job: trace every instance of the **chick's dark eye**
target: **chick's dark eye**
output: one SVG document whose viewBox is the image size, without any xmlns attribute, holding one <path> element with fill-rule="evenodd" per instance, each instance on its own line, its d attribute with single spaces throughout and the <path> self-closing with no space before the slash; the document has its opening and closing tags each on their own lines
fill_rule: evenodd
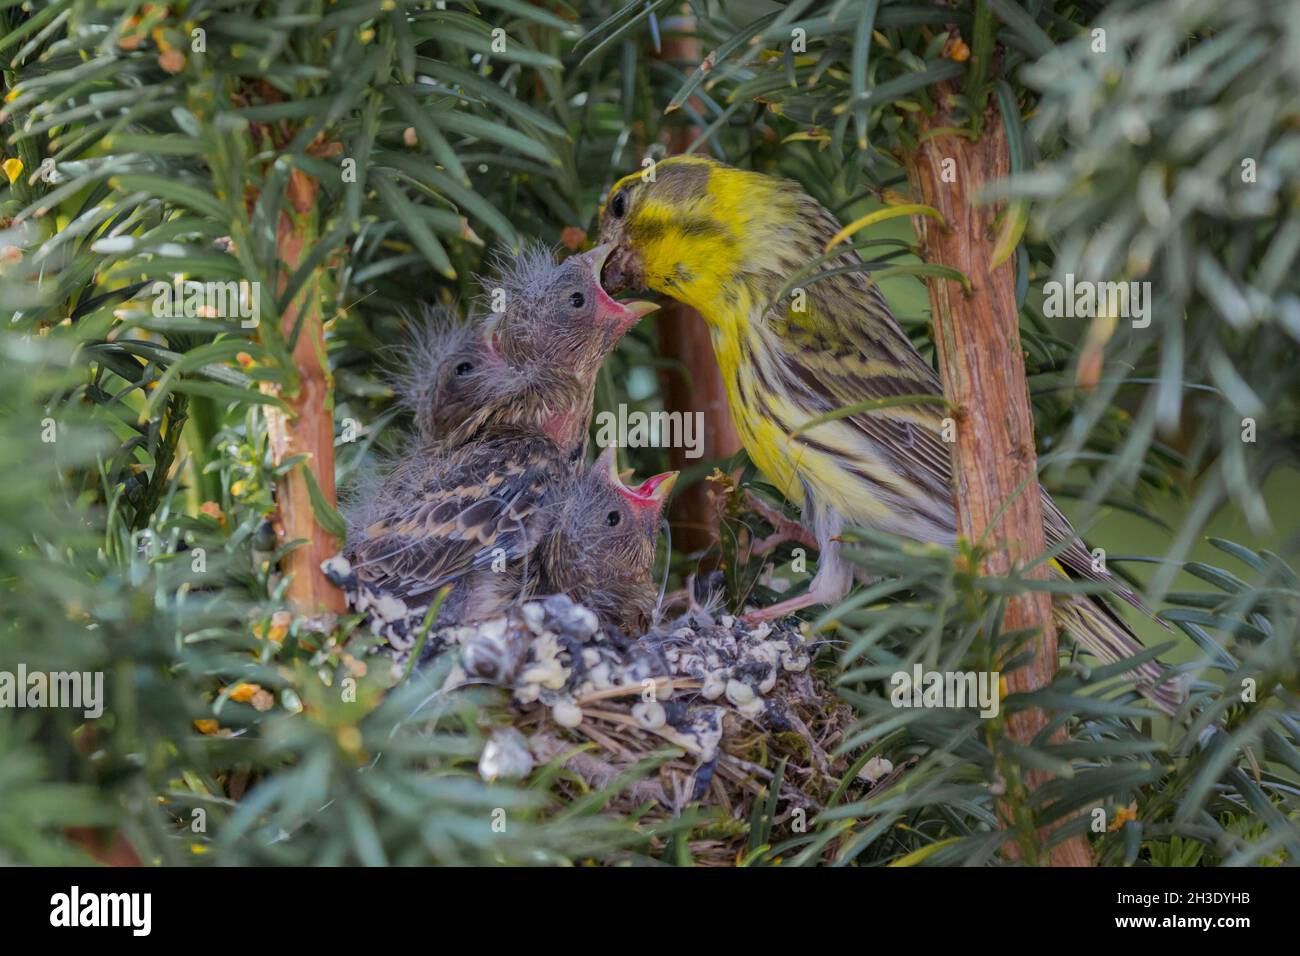
<svg viewBox="0 0 1300 956">
<path fill-rule="evenodd" d="M 570 295 L 569 300 L 570 305 L 575 309 L 583 307 L 585 303 L 585 296 L 580 292 L 575 292 Z"/>
<path fill-rule="evenodd" d="M 467 374 L 473 370 L 473 365 L 469 362 L 462 362 L 455 367 L 455 374 L 458 376 L 462 376 Z"/>
<path fill-rule="evenodd" d="M 606 517 L 606 522 L 609 527 L 615 527 L 621 522 L 621 516 L 618 511 L 610 511 Z"/>
<path fill-rule="evenodd" d="M 620 193 L 613 197 L 610 203 L 611 214 L 616 218 L 622 218 L 626 212 L 626 198 L 624 194 Z"/>
</svg>

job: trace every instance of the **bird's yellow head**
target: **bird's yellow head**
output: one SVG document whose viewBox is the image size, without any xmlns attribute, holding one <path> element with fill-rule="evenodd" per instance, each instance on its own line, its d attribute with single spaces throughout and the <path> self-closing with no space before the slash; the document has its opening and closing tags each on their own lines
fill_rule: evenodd
<svg viewBox="0 0 1300 956">
<path fill-rule="evenodd" d="M 792 195 L 788 181 L 730 167 L 707 158 L 690 156 L 665 159 L 644 170 L 621 179 L 610 191 L 600 215 L 600 242 L 614 244 L 602 277 L 611 292 L 627 288 L 648 288 L 668 295 L 700 310 L 707 318 L 725 312 L 738 292 L 737 284 L 779 265 L 780 235 L 792 225 Z"/>
</svg>

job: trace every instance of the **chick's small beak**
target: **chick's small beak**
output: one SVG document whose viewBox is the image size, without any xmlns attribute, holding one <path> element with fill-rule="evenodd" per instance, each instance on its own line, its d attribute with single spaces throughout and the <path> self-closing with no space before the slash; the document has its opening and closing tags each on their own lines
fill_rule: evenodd
<svg viewBox="0 0 1300 956">
<path fill-rule="evenodd" d="M 611 444 L 603 450 L 594 467 L 598 473 L 603 473 L 611 484 L 616 487 L 622 487 L 617 464 L 617 447 Z"/>
<path fill-rule="evenodd" d="M 624 332 L 643 317 L 659 308 L 658 304 L 642 300 L 619 302 L 612 299 L 602 284 L 602 273 L 607 272 L 606 265 L 616 247 L 614 243 L 604 243 L 585 253 L 597 293 L 597 317 L 602 323 L 612 325 Z M 615 283 L 613 290 L 617 291 L 623 284 L 622 270 L 611 267 L 611 278 Z"/>
<path fill-rule="evenodd" d="M 499 335 L 499 316 L 493 312 L 483 324 L 480 343 L 488 355 L 499 356 L 501 351 L 501 345 Z"/>
<path fill-rule="evenodd" d="M 677 470 L 656 475 L 646 480 L 638 490 L 639 494 L 654 500 L 660 507 L 667 500 L 680 474 Z"/>
<path fill-rule="evenodd" d="M 635 489 L 628 492 L 628 496 L 640 513 L 640 518 L 647 530 L 653 531 L 657 525 L 664 510 L 665 504 L 680 473 L 675 471 L 656 475 L 648 479 Z"/>
</svg>

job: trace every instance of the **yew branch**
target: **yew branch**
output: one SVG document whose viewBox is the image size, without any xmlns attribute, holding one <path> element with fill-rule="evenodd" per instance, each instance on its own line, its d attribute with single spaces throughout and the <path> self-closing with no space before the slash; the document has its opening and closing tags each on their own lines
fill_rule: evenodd
<svg viewBox="0 0 1300 956">
<path fill-rule="evenodd" d="M 665 410 L 685 414 L 702 413 L 703 448 L 701 458 L 687 459 L 685 447 L 668 450 L 672 468 L 680 470 L 702 461 L 730 457 L 742 446 L 729 413 L 724 385 L 704 320 L 694 309 L 679 303 L 671 303 L 655 314 L 660 354 L 678 365 L 660 370 L 659 381 Z M 707 548 L 717 535 L 717 511 L 710 500 L 709 484 L 701 480 L 680 492 L 674 501 L 670 517 L 676 546 L 687 552 Z M 694 21 L 685 15 L 679 22 L 681 32 L 664 38 L 660 58 L 695 65 L 701 61 L 700 41 L 687 33 Z M 669 156 L 683 153 L 700 131 L 693 126 L 680 126 L 668 130 L 666 143 Z"/>
<path fill-rule="evenodd" d="M 929 260 L 954 268 L 971 280 L 970 295 L 955 281 L 935 276 L 928 281 L 935 340 L 947 399 L 956 410 L 956 441 L 952 447 L 955 503 L 959 536 L 984 546 L 983 574 L 1002 577 L 1042 554 L 1046 549 L 1038 481 L 1034 429 L 1018 326 L 1014 269 L 1010 262 L 991 270 L 997 208 L 975 201 L 984 186 L 1009 174 L 1008 144 L 1000 114 L 992 106 L 977 140 L 935 132 L 908 158 L 908 174 L 918 200 L 942 213 L 942 224 L 917 216 L 916 227 Z M 1043 687 L 1052 680 L 1058 663 L 1058 644 L 1049 594 L 1031 591 L 1008 600 L 1003 619 L 1004 631 L 1032 630 L 1037 633 L 1032 662 L 1007 674 L 1008 691 L 1023 692 Z M 1030 837 L 1008 845 L 1009 856 L 1037 858 L 1043 836 L 1026 827 L 1024 797 L 1050 778 L 1044 771 L 1029 771 L 1022 781 L 1008 781 L 1008 792 L 999 805 L 1002 821 Z M 1028 709 L 1007 716 L 1004 731 L 1012 740 L 1027 746 L 1048 723 L 1047 713 Z M 1091 865 L 1091 857 L 1085 837 L 1076 837 L 1054 846 L 1045 858 L 1053 865 Z M 957 127 L 962 121 L 944 106 L 922 121 L 922 133 Z"/>
<path fill-rule="evenodd" d="M 322 574 L 320 563 L 337 552 L 340 543 L 318 521 L 313 508 L 306 469 L 310 468 L 325 501 L 332 507 L 336 502 L 334 446 L 333 385 L 326 358 L 320 274 L 311 277 L 281 315 L 281 332 L 287 341 L 302 319 L 293 353 L 297 386 L 283 397 L 291 410 L 288 414 L 267 405 L 268 429 L 273 460 L 277 466 L 294 455 L 306 453 L 308 459 L 288 471 L 277 486 L 277 528 L 282 541 L 305 539 L 305 543 L 285 556 L 284 569 L 291 577 L 287 597 L 300 613 L 313 614 L 325 611 L 340 613 L 345 609 L 343 594 Z M 316 238 L 315 181 L 295 170 L 288 194 L 291 208 L 281 211 L 277 229 L 277 293 L 282 293 Z"/>
</svg>

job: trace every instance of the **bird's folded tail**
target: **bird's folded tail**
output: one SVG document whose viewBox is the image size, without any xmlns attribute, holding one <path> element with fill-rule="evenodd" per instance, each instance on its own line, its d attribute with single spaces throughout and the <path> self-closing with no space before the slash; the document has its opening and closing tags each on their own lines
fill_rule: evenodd
<svg viewBox="0 0 1300 956">
<path fill-rule="evenodd" d="M 1144 648 L 1137 636 L 1101 599 L 1083 594 L 1059 594 L 1054 596 L 1053 607 L 1058 626 L 1065 630 L 1076 642 L 1105 664 L 1117 663 L 1143 652 Z M 1137 689 L 1167 714 L 1174 715 L 1185 698 L 1185 692 L 1180 681 L 1174 678 L 1163 679 L 1166 669 L 1158 660 L 1147 660 L 1127 672 L 1136 682 Z"/>
</svg>

